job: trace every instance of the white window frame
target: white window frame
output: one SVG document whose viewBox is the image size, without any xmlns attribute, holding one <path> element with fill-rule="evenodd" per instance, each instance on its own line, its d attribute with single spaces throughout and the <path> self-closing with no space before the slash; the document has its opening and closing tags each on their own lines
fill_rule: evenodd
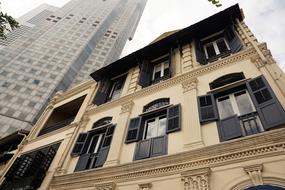
<svg viewBox="0 0 285 190">
<path fill-rule="evenodd" d="M 213 45 L 216 55 L 220 55 L 221 53 L 219 50 L 218 45 L 217 47 L 217 42 L 221 40 L 222 40 L 224 41 L 226 45 L 228 50 L 230 50 L 229 44 L 228 44 L 227 40 L 223 37 L 221 38 L 219 38 L 204 45 L 203 44 L 204 51 L 206 55 L 207 60 L 209 58 L 208 53 L 206 47 L 211 46 L 209 45 Z"/>
<path fill-rule="evenodd" d="M 236 114 L 239 116 L 241 116 L 241 114 L 238 107 L 235 97 L 235 93 L 236 94 L 240 92 L 246 92 L 246 94 L 250 102 L 252 108 L 253 108 L 252 112 L 255 112 L 256 111 L 255 107 L 247 90 L 246 89 L 244 90 L 239 91 L 223 96 L 218 98 L 217 97 L 216 102 L 218 106 L 218 100 L 222 98 L 229 97 L 230 102 L 234 112 Z M 219 109 L 218 107 L 219 117 L 220 115 Z"/>
<path fill-rule="evenodd" d="M 98 140 L 95 147 L 94 152 L 93 152 L 90 154 L 94 153 L 98 153 L 100 147 L 99 147 L 103 138 L 104 133 L 102 133 L 98 135 L 93 135 L 91 138 L 87 151 L 88 154 L 89 152 L 89 151 L 93 142 L 93 141 L 96 136 L 100 136 L 98 138 Z"/>
<path fill-rule="evenodd" d="M 164 69 L 169 68 L 170 67 L 169 60 L 166 60 L 162 62 L 158 64 L 157 64 L 154 66 L 152 80 L 155 80 L 156 67 L 157 68 L 161 69 L 160 70 L 160 77 L 163 77 L 164 75 Z M 166 67 L 167 64 L 168 67 Z"/>
<path fill-rule="evenodd" d="M 147 139 L 147 135 L 148 125 L 147 125 L 149 121 L 154 119 L 155 125 L 155 126 L 157 129 L 158 130 L 160 117 L 165 117 L 167 119 L 166 115 L 164 114 L 160 115 L 159 116 L 148 119 L 145 121 L 143 135 L 143 139 Z M 165 133 L 166 131 L 166 125 L 165 127 Z M 152 138 L 154 138 L 153 136 Z"/>
</svg>

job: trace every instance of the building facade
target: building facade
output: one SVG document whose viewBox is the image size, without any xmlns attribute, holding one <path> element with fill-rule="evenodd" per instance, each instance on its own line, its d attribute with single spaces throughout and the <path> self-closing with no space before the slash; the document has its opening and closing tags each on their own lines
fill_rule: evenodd
<svg viewBox="0 0 285 190">
<path fill-rule="evenodd" d="M 146 0 L 110 0 L 106 1 L 96 0 L 86 0 L 82 1 L 72 0 L 61 8 L 50 11 L 47 8 L 28 20 L 33 27 L 27 26 L 23 26 L 11 34 L 11 38 L 8 38 L 7 44 L 0 49 L 0 112 L 0 136 L 5 136 L 19 129 L 29 130 L 36 121 L 52 95 L 59 90 L 63 90 L 88 78 L 89 74 L 93 71 L 118 59 L 121 52 L 127 40 L 132 38 L 146 3 Z M 24 28 L 28 27 L 28 31 Z"/>
<path fill-rule="evenodd" d="M 285 76 L 272 57 L 265 43 L 258 42 L 244 22 L 244 17 L 238 5 L 234 5 L 208 18 L 159 40 L 92 73 L 92 77 L 96 82 L 90 80 L 80 84 L 63 93 L 57 93 L 49 103 L 44 112 L 31 132 L 23 141 L 9 163 L 3 168 L 1 179 L 2 189 L 41 189 L 62 190 L 66 189 L 87 190 L 131 190 L 135 189 L 144 190 L 176 189 L 193 190 L 285 190 Z"/>
</svg>

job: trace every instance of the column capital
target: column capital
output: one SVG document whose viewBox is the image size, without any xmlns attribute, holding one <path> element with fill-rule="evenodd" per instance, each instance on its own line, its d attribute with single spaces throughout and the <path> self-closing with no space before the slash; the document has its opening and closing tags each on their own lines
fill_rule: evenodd
<svg viewBox="0 0 285 190">
<path fill-rule="evenodd" d="M 255 186 L 259 185 L 263 185 L 262 173 L 263 165 L 261 164 L 255 164 L 257 165 L 253 165 L 244 167 L 244 171 L 248 174 L 252 182 Z"/>
<path fill-rule="evenodd" d="M 200 168 L 202 169 L 191 170 L 184 172 L 181 175 L 181 180 L 184 184 L 184 189 L 187 190 L 208 190 L 210 189 L 209 182 L 209 176 L 211 171 L 210 168 Z"/>
<path fill-rule="evenodd" d="M 121 105 L 121 113 L 120 114 L 132 112 L 131 111 L 133 107 L 134 103 L 133 101 L 129 101 L 124 103 Z"/>
<path fill-rule="evenodd" d="M 139 186 L 139 190 L 150 190 L 152 186 L 152 183 L 145 183 L 137 185 Z"/>
<path fill-rule="evenodd" d="M 197 89 L 197 85 L 198 81 L 197 78 L 192 79 L 188 80 L 187 80 L 183 82 L 182 83 L 183 93 L 185 93 L 191 90 L 196 89 Z"/>
<path fill-rule="evenodd" d="M 266 63 L 267 62 L 263 61 L 260 57 L 253 57 L 249 60 L 252 60 L 250 61 L 254 63 L 254 64 L 258 69 L 259 71 L 260 69 L 260 68 L 264 67 Z"/>
<path fill-rule="evenodd" d="M 107 182 L 105 183 L 95 184 L 95 190 L 114 190 L 116 186 L 116 183 L 114 182 Z"/>
</svg>

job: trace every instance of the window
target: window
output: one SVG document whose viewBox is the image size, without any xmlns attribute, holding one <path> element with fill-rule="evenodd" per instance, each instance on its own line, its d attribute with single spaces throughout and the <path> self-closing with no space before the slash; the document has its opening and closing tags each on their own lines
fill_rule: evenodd
<svg viewBox="0 0 285 190">
<path fill-rule="evenodd" d="M 208 43 L 204 45 L 204 49 L 206 56 L 207 59 L 210 60 L 218 58 L 220 56 L 225 55 L 230 53 L 230 51 L 229 47 L 225 38 L 221 38 L 216 40 L 215 40 Z"/>
<path fill-rule="evenodd" d="M 198 97 L 200 122 L 203 123 L 216 120 L 218 123 L 218 128 L 220 139 L 220 141 L 224 141 L 240 137 L 258 133 L 275 128 L 285 123 L 285 112 L 267 82 L 263 75 L 242 83 L 233 83 L 233 85 L 224 89 L 218 89 L 218 91 L 207 95 Z"/>
<path fill-rule="evenodd" d="M 170 61 L 171 57 L 170 54 L 166 54 L 156 59 L 154 59 L 150 61 L 145 60 L 140 66 L 140 74 L 139 83 L 142 87 L 146 87 L 150 85 L 150 84 L 154 84 L 171 77 L 171 65 Z"/>
<path fill-rule="evenodd" d="M 106 79 L 100 81 L 100 85 L 97 92 L 95 97 L 93 101 L 94 104 L 99 105 L 100 105 L 106 102 L 107 101 L 111 101 L 119 98 L 121 95 L 124 85 L 126 79 L 126 75 L 124 75 L 110 80 Z"/>
<path fill-rule="evenodd" d="M 138 117 L 130 119 L 129 124 L 128 131 L 125 143 L 130 143 L 137 142 L 134 156 L 134 160 L 144 159 L 146 158 L 158 156 L 167 154 L 167 146 L 168 142 L 167 137 L 169 133 L 177 131 L 181 129 L 181 108 L 180 104 L 172 106 L 164 107 L 160 109 L 152 110 L 151 112 L 147 112 Z"/>
<path fill-rule="evenodd" d="M 43 181 L 50 166 L 54 158 L 59 147 L 60 143 L 41 148 L 41 149 L 33 152 L 22 155 L 16 159 L 5 175 L 5 179 L 0 188 L 3 189 L 38 189 L 41 185 L 42 181 Z"/>
<path fill-rule="evenodd" d="M 115 129 L 115 125 L 111 124 L 99 125 L 98 124 L 102 122 L 99 120 L 98 122 L 94 123 L 95 128 L 88 132 L 79 134 L 79 136 L 75 145 L 72 152 L 72 155 L 80 155 L 79 159 L 76 166 L 75 171 L 80 171 L 89 169 L 93 168 L 102 167 L 105 162 L 106 159 L 111 145 L 112 137 Z"/>
<path fill-rule="evenodd" d="M 229 25 L 225 27 L 223 31 L 218 32 L 210 36 L 208 36 L 198 37 L 194 38 L 195 48 L 196 57 L 197 61 L 198 62 L 203 65 L 207 64 L 209 62 L 215 61 L 220 58 L 222 58 L 231 54 L 236 53 L 242 49 L 243 45 L 237 34 L 233 25 Z"/>
</svg>

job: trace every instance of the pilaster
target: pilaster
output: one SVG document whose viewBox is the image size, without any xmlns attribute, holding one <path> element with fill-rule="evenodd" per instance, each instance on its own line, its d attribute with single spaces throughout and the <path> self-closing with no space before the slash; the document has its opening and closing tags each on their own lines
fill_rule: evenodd
<svg viewBox="0 0 285 190">
<path fill-rule="evenodd" d="M 194 67 L 193 64 L 192 55 L 191 48 L 191 44 L 187 44 L 183 46 L 182 49 L 182 67 L 183 73 L 184 73 L 190 70 Z"/>
<path fill-rule="evenodd" d="M 210 190 L 209 180 L 210 170 L 211 172 L 210 168 L 204 168 L 200 169 L 187 171 L 181 174 L 181 180 L 184 184 L 184 190 Z"/>
<path fill-rule="evenodd" d="M 102 183 L 93 185 L 95 186 L 95 190 L 115 190 L 116 186 L 117 185 L 113 182 L 109 182 L 105 183 Z"/>
<path fill-rule="evenodd" d="M 109 152 L 108 157 L 105 163 L 105 166 L 111 166 L 119 164 L 119 161 L 122 147 L 124 143 L 125 136 L 127 129 L 128 120 L 134 104 L 133 101 L 128 101 L 130 102 L 126 102 L 121 105 L 121 110 L 120 115 L 118 119 L 117 124 L 113 138 L 114 142 L 115 141 L 112 145 Z"/>
<path fill-rule="evenodd" d="M 187 81 L 182 82 L 182 87 L 184 99 L 184 104 L 188 106 L 183 106 L 182 113 L 182 120 L 184 145 L 184 149 L 188 150 L 203 147 L 204 145 L 202 138 L 198 112 L 197 111 L 197 107 L 198 107 L 196 99 L 197 99 L 197 85 L 198 81 L 195 77 L 195 79 L 185 80 Z"/>
</svg>

